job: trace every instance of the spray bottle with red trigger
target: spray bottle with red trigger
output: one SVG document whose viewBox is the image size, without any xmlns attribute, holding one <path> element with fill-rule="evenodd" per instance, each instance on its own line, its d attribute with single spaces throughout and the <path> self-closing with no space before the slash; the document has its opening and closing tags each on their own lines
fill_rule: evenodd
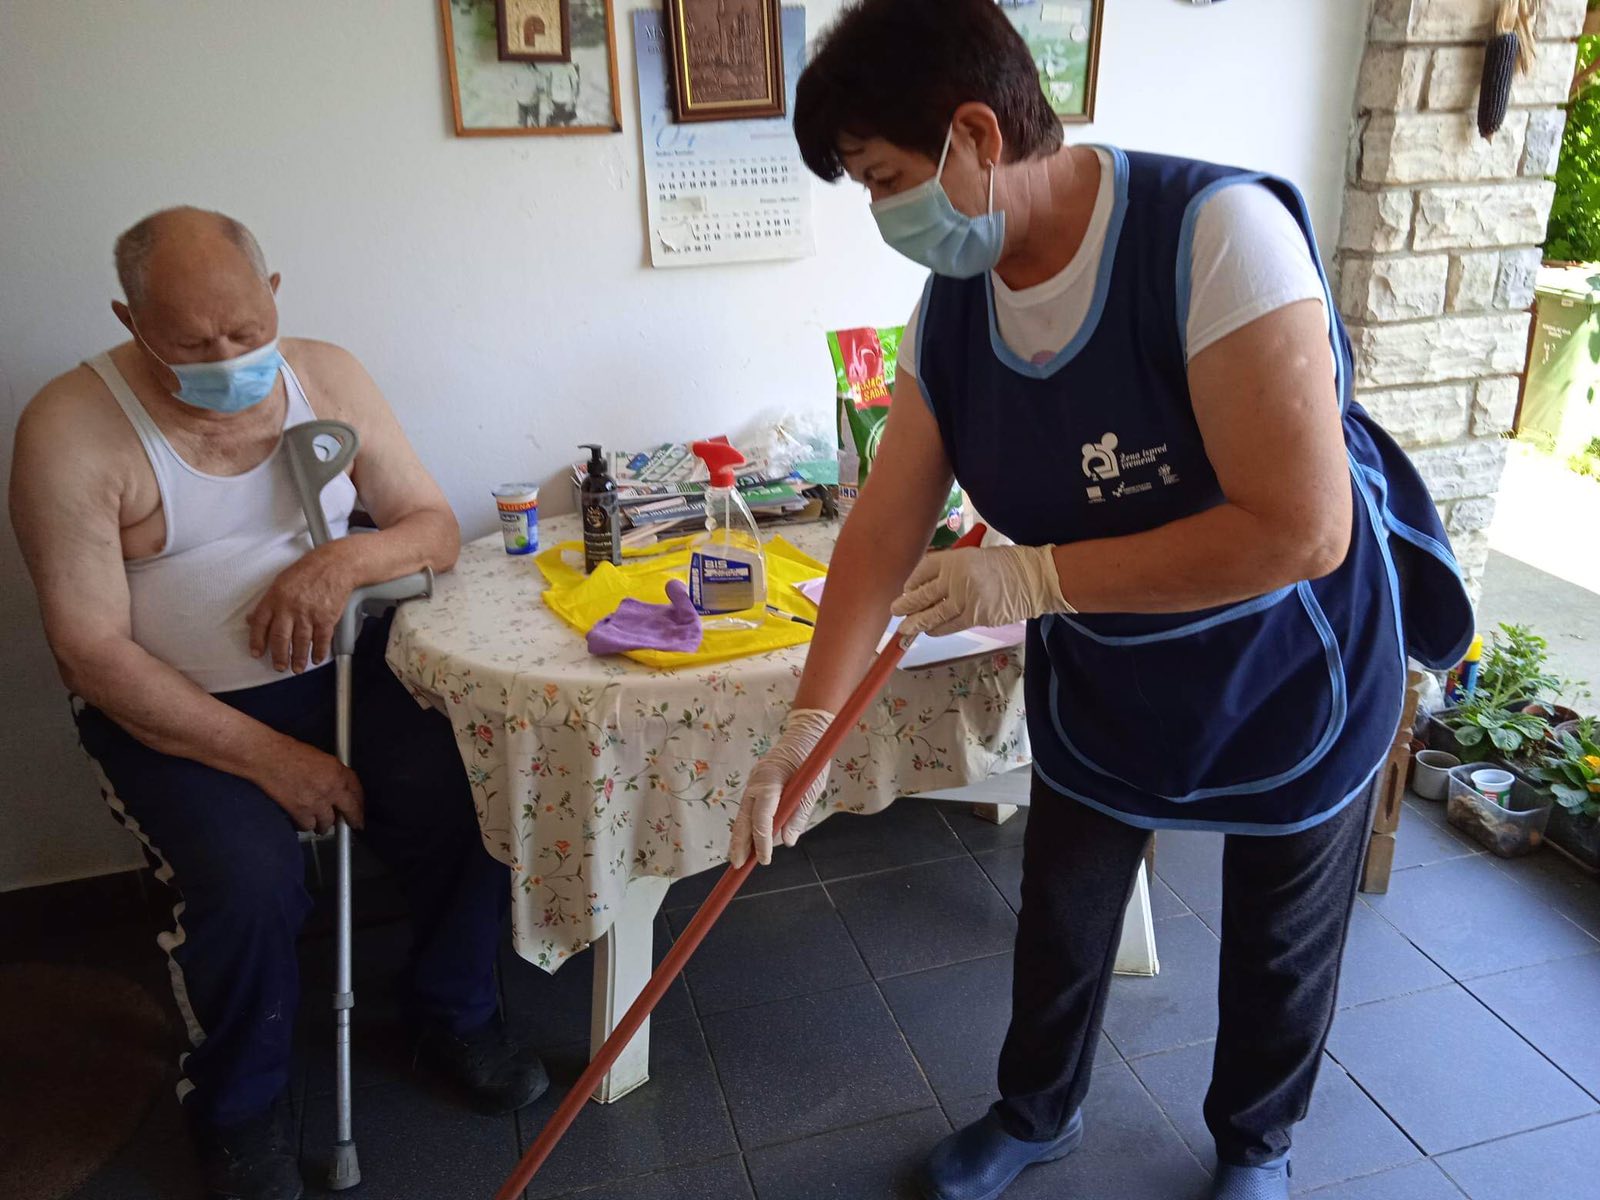
<svg viewBox="0 0 1600 1200">
<path fill-rule="evenodd" d="M 738 488 L 734 467 L 746 462 L 742 454 L 724 440 L 696 441 L 691 448 L 707 465 L 711 478 L 705 499 L 706 531 L 691 548 L 689 595 L 707 630 L 751 629 L 764 624 L 767 592 L 764 555 L 756 521 Z"/>
</svg>

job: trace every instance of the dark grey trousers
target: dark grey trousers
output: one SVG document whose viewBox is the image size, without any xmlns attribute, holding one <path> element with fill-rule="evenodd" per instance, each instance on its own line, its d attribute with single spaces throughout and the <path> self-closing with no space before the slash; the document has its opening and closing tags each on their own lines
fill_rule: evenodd
<svg viewBox="0 0 1600 1200">
<path fill-rule="evenodd" d="M 1218 1036 L 1205 1116 L 1222 1161 L 1254 1166 L 1277 1159 L 1289 1149 L 1292 1128 L 1307 1111 L 1333 1015 L 1341 959 L 1371 822 L 1371 792 L 1332 818 L 1302 833 L 1272 837 L 1228 835 L 1224 852 Z M 1015 953 L 1012 1019 L 1000 1060 L 998 1118 L 1011 1135 L 1032 1141 L 1053 1139 L 1086 1098 L 1126 905 L 1150 834 L 1058 794 L 1035 778 L 1024 851 L 1023 898 Z"/>
</svg>

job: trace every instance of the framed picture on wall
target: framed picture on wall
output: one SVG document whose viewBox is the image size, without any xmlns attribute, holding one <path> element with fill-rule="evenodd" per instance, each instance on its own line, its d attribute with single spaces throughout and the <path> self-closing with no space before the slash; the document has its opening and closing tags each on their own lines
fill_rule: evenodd
<svg viewBox="0 0 1600 1200">
<path fill-rule="evenodd" d="M 567 62 L 571 60 L 570 0 L 496 0 L 499 58 L 503 61 L 539 63 L 544 62 Z"/>
<path fill-rule="evenodd" d="M 1039 69 L 1041 85 L 1053 108 L 1065 123 L 1087 123 L 1094 119 L 1104 0 L 996 0 L 1025 39 Z"/>
<path fill-rule="evenodd" d="M 451 105 L 456 135 L 466 137 L 607 134 L 622 131 L 612 0 L 555 0 L 567 14 L 567 31 L 562 37 L 570 53 L 563 61 L 503 61 L 500 56 L 500 14 L 496 0 L 439 0 Z"/>
<path fill-rule="evenodd" d="M 778 117 L 785 114 L 786 100 L 781 30 L 780 0 L 666 0 L 674 115 L 679 122 Z"/>
</svg>

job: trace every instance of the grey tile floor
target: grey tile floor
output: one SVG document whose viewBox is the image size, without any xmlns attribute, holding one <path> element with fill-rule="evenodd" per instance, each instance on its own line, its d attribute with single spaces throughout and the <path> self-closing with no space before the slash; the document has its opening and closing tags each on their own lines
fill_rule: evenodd
<svg viewBox="0 0 1600 1200">
<path fill-rule="evenodd" d="M 914 1196 L 907 1177 L 930 1145 L 986 1108 L 1010 996 L 1010 953 L 1025 814 L 996 829 L 956 805 L 907 800 L 876 818 L 837 817 L 752 882 L 668 996 L 654 1024 L 651 1084 L 612 1107 L 588 1106 L 527 1197 L 578 1200 L 872 1200 Z M 1297 1191 L 1324 1200 L 1600 1200 L 1600 884 L 1553 855 L 1506 863 L 1482 854 L 1445 824 L 1440 806 L 1410 799 L 1399 834 L 1399 869 L 1388 895 L 1358 900 L 1338 1013 L 1311 1113 L 1297 1136 Z M 1220 910 L 1220 838 L 1170 833 L 1159 838 L 1154 902 L 1163 975 L 1115 982 L 1087 1111 L 1089 1138 L 1082 1153 L 1024 1175 L 1007 1200 L 1187 1200 L 1203 1196 L 1214 1158 L 1199 1108 L 1209 1071 Z M 508 1016 L 539 1039 L 556 1082 L 551 1095 L 516 1118 L 476 1118 L 432 1093 L 411 1074 L 405 1033 L 385 987 L 405 953 L 405 928 L 382 880 L 363 885 L 363 927 L 357 941 L 357 1130 L 366 1182 L 358 1194 L 389 1200 L 490 1196 L 580 1069 L 586 1049 L 589 962 L 576 960 L 551 979 L 506 951 L 501 975 Z M 190 1196 L 195 1178 L 172 1100 L 162 1096 L 137 1139 L 73 1200 L 138 1200 Z M 325 927 L 306 936 L 307 989 L 295 1099 L 307 1169 L 313 1173 L 328 1144 L 331 1115 L 328 1018 L 317 1000 L 329 948 Z M 161 976 L 155 951 L 101 927 L 67 947 L 85 961 L 117 961 L 158 988 Z M 700 876 L 673 886 L 657 927 L 659 953 L 681 929 L 712 881 Z"/>
</svg>

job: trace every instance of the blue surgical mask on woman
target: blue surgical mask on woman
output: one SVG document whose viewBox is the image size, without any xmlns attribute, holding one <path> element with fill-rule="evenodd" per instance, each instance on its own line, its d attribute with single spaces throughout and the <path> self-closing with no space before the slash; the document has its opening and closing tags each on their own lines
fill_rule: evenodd
<svg viewBox="0 0 1600 1200">
<path fill-rule="evenodd" d="M 1001 258 L 1004 242 L 1004 213 L 994 211 L 994 165 L 990 163 L 988 213 L 975 218 L 956 210 L 940 181 L 954 135 L 952 123 L 934 176 L 921 185 L 873 204 L 872 212 L 884 241 L 892 248 L 935 273 L 954 278 L 972 278 L 994 269 Z"/>
<path fill-rule="evenodd" d="M 189 363 L 169 363 L 159 358 L 140 335 L 140 340 L 151 354 L 178 378 L 179 388 L 171 394 L 180 401 L 194 407 L 222 414 L 235 414 L 258 404 L 271 393 L 284 362 L 276 337 L 262 346 L 235 357 L 211 362 Z"/>
</svg>

